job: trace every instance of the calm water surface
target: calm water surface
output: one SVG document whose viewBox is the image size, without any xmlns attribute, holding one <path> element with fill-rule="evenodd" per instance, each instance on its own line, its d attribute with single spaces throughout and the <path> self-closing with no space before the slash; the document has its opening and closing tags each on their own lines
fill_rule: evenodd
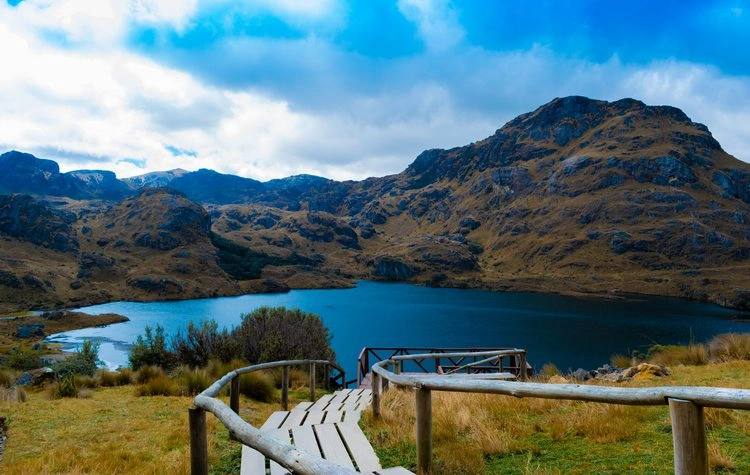
<svg viewBox="0 0 750 475">
<path fill-rule="evenodd" d="M 354 289 L 318 290 L 295 290 L 285 294 L 268 294 L 168 302 L 116 302 L 77 309 L 91 314 L 114 313 L 128 316 L 129 322 L 102 327 L 72 331 L 50 336 L 50 340 L 63 343 L 73 348 L 89 337 L 101 343 L 100 356 L 110 367 L 125 366 L 130 345 L 146 326 L 163 325 L 168 335 L 186 327 L 188 322 L 214 319 L 222 326 L 230 328 L 240 323 L 241 315 L 261 306 L 284 306 L 318 314 L 333 333 L 332 345 L 349 379 L 356 376 L 356 359 L 362 347 L 403 346 L 469 347 L 480 346 L 508 346 L 528 349 L 528 360 L 538 368 L 551 361 L 563 370 L 581 368 L 593 369 L 607 362 L 614 353 L 630 354 L 631 350 L 642 349 L 653 343 L 684 344 L 693 341 L 703 342 L 720 333 L 750 331 L 749 315 L 711 305 L 660 297 L 651 297 L 630 301 L 608 301 L 586 300 L 553 295 L 430 288 L 405 284 L 362 281 Z"/>
</svg>

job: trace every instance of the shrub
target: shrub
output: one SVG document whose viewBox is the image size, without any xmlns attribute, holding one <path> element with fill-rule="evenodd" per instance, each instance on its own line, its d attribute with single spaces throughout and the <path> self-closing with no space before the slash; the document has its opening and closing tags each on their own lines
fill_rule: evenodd
<svg viewBox="0 0 750 475">
<path fill-rule="evenodd" d="M 742 360 L 750 360 L 750 332 L 743 334 L 722 334 L 715 337 L 708 343 L 709 351 L 712 360 L 719 361 Z"/>
<path fill-rule="evenodd" d="M 70 355 L 63 360 L 55 364 L 53 368 L 57 373 L 59 377 L 64 378 L 68 376 L 80 375 L 93 377 L 97 369 L 98 354 L 99 348 L 99 344 L 89 340 L 85 340 L 80 350 Z"/>
<path fill-rule="evenodd" d="M 78 389 L 75 383 L 74 375 L 70 375 L 59 380 L 53 387 L 53 397 L 57 399 L 62 398 L 76 398 L 78 395 Z"/>
<path fill-rule="evenodd" d="M 12 348 L 6 364 L 9 368 L 24 371 L 35 369 L 40 367 L 40 357 L 41 353 L 40 351 L 26 348 Z"/>
<path fill-rule="evenodd" d="M 272 377 L 263 372 L 255 371 L 256 372 L 247 373 L 240 376 L 239 385 L 240 393 L 249 398 L 262 402 L 272 402 L 275 398 L 275 387 Z"/>
<path fill-rule="evenodd" d="M 199 327 L 192 322 L 189 323 L 184 335 L 180 329 L 171 341 L 171 347 L 178 363 L 184 364 L 193 367 L 205 367 L 211 359 L 217 359 L 223 362 L 229 362 L 236 356 L 239 346 L 226 329 L 219 331 L 217 323 L 213 320 L 202 322 Z"/>
<path fill-rule="evenodd" d="M 163 327 L 158 324 L 153 332 L 150 326 L 145 327 L 145 336 L 138 335 L 136 341 L 131 347 L 131 351 L 129 357 L 129 361 L 133 370 L 137 370 L 144 366 L 150 365 L 154 365 L 169 369 L 175 366 L 175 355 L 166 348 L 166 340 Z"/>
<path fill-rule="evenodd" d="M 134 377 L 135 381 L 139 384 L 143 384 L 147 383 L 151 380 L 166 376 L 164 369 L 158 366 L 152 365 L 147 366 L 143 366 L 135 373 Z"/>
<path fill-rule="evenodd" d="M 274 308 L 262 307 L 242 316 L 242 322 L 238 327 L 234 328 L 231 334 L 234 340 L 238 342 L 241 354 L 244 359 L 252 363 L 284 360 L 303 359 L 317 359 L 335 361 L 335 354 L 330 345 L 331 336 L 328 328 L 324 326 L 319 316 L 311 313 L 305 313 L 297 309 L 288 310 L 283 307 Z"/>
<path fill-rule="evenodd" d="M 145 383 L 138 386 L 136 392 L 137 396 L 174 396 L 179 394 L 179 389 L 175 381 L 164 374 L 162 374 L 149 380 Z"/>
</svg>

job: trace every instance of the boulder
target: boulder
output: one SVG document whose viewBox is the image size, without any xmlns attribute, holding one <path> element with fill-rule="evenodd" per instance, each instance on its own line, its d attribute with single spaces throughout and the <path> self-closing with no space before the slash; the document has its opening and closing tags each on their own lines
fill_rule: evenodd
<svg viewBox="0 0 750 475">
<path fill-rule="evenodd" d="M 590 379 L 594 376 L 593 372 L 586 370 L 582 368 L 579 368 L 571 374 L 572 378 L 576 379 L 577 380 L 585 381 Z"/>
<path fill-rule="evenodd" d="M 44 324 L 31 324 L 18 327 L 13 337 L 26 339 L 33 338 L 41 338 L 45 337 L 44 328 Z"/>
<path fill-rule="evenodd" d="M 56 374 L 54 370 L 48 367 L 44 367 L 33 370 L 24 372 L 17 378 L 15 384 L 19 386 L 39 386 L 48 382 L 54 381 L 56 377 Z"/>
</svg>

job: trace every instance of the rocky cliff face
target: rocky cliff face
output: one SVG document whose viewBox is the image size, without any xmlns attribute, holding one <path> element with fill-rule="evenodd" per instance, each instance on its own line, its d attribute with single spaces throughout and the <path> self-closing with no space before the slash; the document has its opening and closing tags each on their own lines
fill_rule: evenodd
<svg viewBox="0 0 750 475">
<path fill-rule="evenodd" d="M 89 205 L 62 201 L 60 207 L 77 212 L 79 283 L 98 288 L 117 288 L 116 283 L 143 299 L 194 295 L 200 291 L 191 281 L 206 277 L 211 292 L 228 293 L 270 288 L 235 282 L 217 266 L 216 253 L 232 261 L 233 275 L 244 275 L 236 266 L 244 259 L 261 272 L 260 282 L 273 282 L 273 288 L 345 285 L 355 278 L 375 278 L 443 285 L 604 295 L 619 291 L 672 295 L 746 308 L 750 301 L 750 166 L 725 153 L 705 126 L 694 122 L 677 108 L 648 106 L 632 99 L 609 102 L 567 96 L 510 121 L 485 140 L 454 149 L 425 151 L 401 174 L 355 182 L 341 182 L 305 175 L 264 183 L 205 170 L 168 176 L 169 185 L 185 194 L 150 189 L 116 204 Z M 40 194 L 55 195 L 56 163 L 14 155 L 18 167 Z M 112 183 L 112 177 L 82 172 L 70 176 L 89 184 Z M 209 230 L 239 246 L 224 243 L 220 252 L 210 243 Z"/>
</svg>

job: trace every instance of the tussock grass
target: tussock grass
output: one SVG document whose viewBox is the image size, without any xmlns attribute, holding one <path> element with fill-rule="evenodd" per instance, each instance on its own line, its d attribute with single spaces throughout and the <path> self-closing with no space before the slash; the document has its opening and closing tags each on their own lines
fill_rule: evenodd
<svg viewBox="0 0 750 475">
<path fill-rule="evenodd" d="M 109 387 L 119 386 L 132 384 L 133 378 L 132 370 L 128 368 L 122 368 L 118 371 L 99 370 L 96 375 L 100 386 Z"/>
<path fill-rule="evenodd" d="M 137 386 L 136 390 L 136 394 L 140 396 L 175 396 L 181 394 L 180 387 L 176 381 L 166 375 L 159 375 L 150 378 L 144 383 Z"/>
<path fill-rule="evenodd" d="M 705 365 L 709 360 L 709 354 L 705 345 L 692 343 L 686 346 L 668 345 L 656 345 L 651 348 L 647 361 L 650 363 L 665 366 L 690 365 Z"/>
<path fill-rule="evenodd" d="M 744 334 L 722 334 L 715 337 L 708 343 L 709 351 L 712 359 L 716 361 L 750 360 L 750 333 Z"/>
<path fill-rule="evenodd" d="M 187 366 L 180 366 L 177 369 L 175 374 L 178 382 L 184 389 L 186 395 L 196 395 L 204 390 L 212 384 L 217 378 L 212 378 L 206 369 L 200 368 L 191 368 Z"/>
<path fill-rule="evenodd" d="M 166 377 L 166 372 L 161 367 L 153 365 L 142 366 L 138 371 L 135 372 L 134 379 L 136 383 L 141 384 L 149 383 L 148 382 L 153 379 L 162 378 Z"/>
<path fill-rule="evenodd" d="M 26 402 L 28 396 L 24 388 L 17 386 L 14 387 L 0 386 L 0 402 Z"/>
<path fill-rule="evenodd" d="M 270 402 L 276 399 L 276 392 L 273 378 L 269 375 L 261 371 L 253 372 L 241 375 L 239 379 L 239 386 L 240 394 L 257 401 L 266 402 Z"/>
<path fill-rule="evenodd" d="M 498 395 L 433 392 L 433 474 L 531 473 L 535 474 L 640 473 L 670 474 L 674 471 L 670 417 L 667 406 L 631 406 L 531 398 L 522 399 Z M 370 411 L 365 412 L 362 424 L 384 466 L 401 465 L 415 471 L 416 452 L 414 439 L 415 405 L 413 390 L 390 390 L 383 395 L 381 419 L 375 419 Z M 711 468 L 718 473 L 750 473 L 750 411 L 718 409 L 705 409 Z M 750 361 L 733 361 L 728 363 L 675 367 L 671 376 L 654 380 L 619 383 L 619 386 L 642 387 L 658 385 L 696 385 L 747 388 Z"/>
</svg>

